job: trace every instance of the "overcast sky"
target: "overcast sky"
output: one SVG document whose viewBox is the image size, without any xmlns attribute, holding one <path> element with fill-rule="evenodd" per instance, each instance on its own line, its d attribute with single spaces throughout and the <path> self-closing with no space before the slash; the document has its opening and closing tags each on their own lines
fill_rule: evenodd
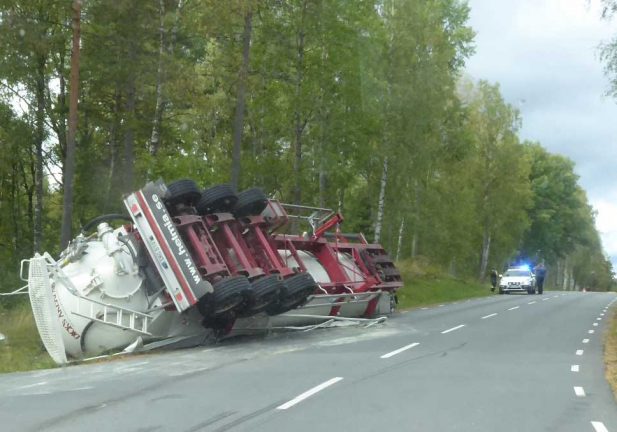
<svg viewBox="0 0 617 432">
<path fill-rule="evenodd" d="M 507 101 L 521 110 L 523 119 L 522 138 L 538 141 L 551 152 L 565 155 L 575 161 L 581 185 L 587 191 L 590 202 L 598 212 L 597 226 L 601 234 L 604 248 L 617 265 L 617 100 L 605 95 L 609 87 L 599 56 L 599 45 L 617 36 L 617 17 L 611 22 L 601 20 L 600 0 L 469 0 L 471 11 L 470 23 L 476 32 L 476 53 L 467 63 L 467 73 L 473 78 L 498 82 Z"/>
</svg>

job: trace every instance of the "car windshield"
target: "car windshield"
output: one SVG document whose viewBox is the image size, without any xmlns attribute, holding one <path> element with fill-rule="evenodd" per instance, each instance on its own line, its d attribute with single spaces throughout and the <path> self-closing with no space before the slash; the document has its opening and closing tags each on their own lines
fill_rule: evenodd
<svg viewBox="0 0 617 432">
<path fill-rule="evenodd" d="M 531 274 L 531 272 L 526 270 L 508 270 L 505 274 L 504 276 L 509 277 L 529 277 Z"/>
</svg>

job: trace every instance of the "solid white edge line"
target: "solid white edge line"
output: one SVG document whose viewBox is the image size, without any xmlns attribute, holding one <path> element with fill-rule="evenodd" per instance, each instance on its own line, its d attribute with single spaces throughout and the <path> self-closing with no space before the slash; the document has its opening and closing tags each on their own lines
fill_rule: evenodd
<svg viewBox="0 0 617 432">
<path fill-rule="evenodd" d="M 285 410 L 297 404 L 324 389 L 344 379 L 341 377 L 336 377 L 329 380 L 310 389 L 287 402 L 277 407 L 276 409 L 281 410 Z"/>
<path fill-rule="evenodd" d="M 537 303 L 536 301 L 532 301 L 528 303 L 529 305 Z"/>
<path fill-rule="evenodd" d="M 585 396 L 585 392 L 583 387 L 580 387 L 574 386 L 574 391 L 576 395 L 576 396 L 580 397 L 584 397 Z"/>
<path fill-rule="evenodd" d="M 580 368 L 579 365 L 571 365 L 571 372 L 579 372 Z"/>
<path fill-rule="evenodd" d="M 379 358 L 385 359 L 389 358 L 400 353 L 419 345 L 419 343 L 414 343 L 407 345 L 398 349 L 383 355 Z"/>
<path fill-rule="evenodd" d="M 462 324 L 457 326 L 441 332 L 442 334 L 446 334 L 453 331 L 457 330 L 463 327 L 465 327 L 465 324 Z"/>
<path fill-rule="evenodd" d="M 487 319 L 498 315 L 497 313 L 494 313 L 481 317 L 481 319 Z"/>
<path fill-rule="evenodd" d="M 596 432 L 608 432 L 608 430 L 602 422 L 596 421 L 591 421 L 591 423 Z"/>
<path fill-rule="evenodd" d="M 589 339 L 585 338 L 587 339 L 583 339 L 582 342 L 584 344 L 585 344 L 589 343 Z"/>
<path fill-rule="evenodd" d="M 520 306 L 517 306 L 507 309 L 509 311 L 519 309 Z"/>
<path fill-rule="evenodd" d="M 584 351 L 585 350 L 577 350 L 576 353 L 576 355 L 581 356 L 583 355 Z"/>
</svg>

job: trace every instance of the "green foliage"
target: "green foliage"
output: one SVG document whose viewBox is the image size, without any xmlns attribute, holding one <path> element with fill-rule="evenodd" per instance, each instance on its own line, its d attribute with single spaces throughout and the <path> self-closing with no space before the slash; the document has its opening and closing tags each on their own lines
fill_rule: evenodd
<svg viewBox="0 0 617 432">
<path fill-rule="evenodd" d="M 389 162 L 382 235 L 384 246 L 404 259 L 418 255 L 460 277 L 476 277 L 481 266 L 484 238 L 491 237 L 487 266 L 500 267 L 519 252 L 541 255 L 554 265 L 566 259 L 580 281 L 605 287 L 613 272 L 604 257 L 587 200 L 577 182 L 572 163 L 533 144 L 521 144 L 518 137 L 519 113 L 501 97 L 498 85 L 461 81 L 460 72 L 473 50 L 473 29 L 468 25 L 469 5 L 461 0 L 396 1 L 392 0 L 267 0 L 263 1 L 169 0 L 137 5 L 129 0 L 94 0 L 83 3 L 80 99 L 74 212 L 75 227 L 102 213 L 122 211 L 121 195 L 151 179 L 193 178 L 203 187 L 230 180 L 233 123 L 242 60 L 242 36 L 247 12 L 252 12 L 252 28 L 242 140 L 240 187 L 257 185 L 284 201 L 293 201 L 299 191 L 303 203 L 341 209 L 346 219 L 342 231 L 361 231 L 371 239 L 376 219 L 384 156 Z M 62 197 L 62 168 L 65 144 L 70 47 L 70 2 L 0 0 L 0 145 L 0 274 L 8 284 L 1 289 L 15 288 L 18 260 L 32 255 L 32 239 L 34 163 L 31 150 L 37 141 L 35 109 L 37 73 L 44 72 L 47 176 L 44 204 L 45 249 L 57 254 Z M 154 146 L 151 141 L 160 102 L 160 141 Z M 17 96 L 28 106 L 21 116 L 11 111 Z"/>
</svg>

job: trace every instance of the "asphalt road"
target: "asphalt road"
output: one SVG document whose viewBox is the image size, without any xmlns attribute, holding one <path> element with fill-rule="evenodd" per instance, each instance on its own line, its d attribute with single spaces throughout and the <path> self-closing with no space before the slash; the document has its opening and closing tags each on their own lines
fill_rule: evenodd
<svg viewBox="0 0 617 432">
<path fill-rule="evenodd" d="M 33 372 L 0 375 L 0 431 L 259 431 L 560 431 L 617 431 L 617 406 L 603 374 L 602 337 L 610 309 L 617 306 L 615 294 L 545 292 L 543 296 L 511 295 L 486 298 L 396 314 L 385 323 L 369 328 L 347 327 L 229 341 L 216 346 L 141 356 L 117 361 Z"/>
</svg>

